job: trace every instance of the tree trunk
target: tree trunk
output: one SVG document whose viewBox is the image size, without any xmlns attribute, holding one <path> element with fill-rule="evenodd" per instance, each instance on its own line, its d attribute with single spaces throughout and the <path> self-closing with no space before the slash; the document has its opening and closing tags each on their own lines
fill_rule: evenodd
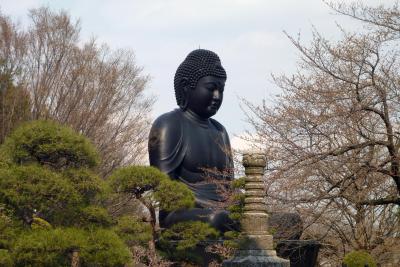
<svg viewBox="0 0 400 267">
<path fill-rule="evenodd" d="M 157 258 L 155 245 L 157 238 L 157 229 L 156 212 L 154 206 L 150 203 L 148 203 L 142 199 L 139 199 L 139 200 L 148 210 L 150 214 L 150 224 L 152 233 L 152 237 L 150 241 L 148 242 L 149 246 L 149 255 L 152 263 L 157 262 Z"/>
<path fill-rule="evenodd" d="M 152 238 L 149 242 L 149 247 L 151 255 L 151 256 L 155 261 L 156 259 L 156 250 L 155 245 L 157 237 L 156 227 L 157 227 L 156 217 L 156 213 L 154 207 L 151 205 L 149 205 L 149 211 L 151 216 L 151 220 L 150 222 L 152 234 Z"/>
<path fill-rule="evenodd" d="M 79 267 L 80 265 L 79 260 L 80 262 L 79 255 L 79 250 L 75 249 L 72 252 L 71 267 Z"/>
</svg>

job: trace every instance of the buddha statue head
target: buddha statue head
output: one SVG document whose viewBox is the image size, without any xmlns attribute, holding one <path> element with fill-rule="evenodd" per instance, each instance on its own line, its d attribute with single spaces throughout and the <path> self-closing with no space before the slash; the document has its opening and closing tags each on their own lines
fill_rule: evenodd
<svg viewBox="0 0 400 267">
<path fill-rule="evenodd" d="M 188 55 L 178 68 L 175 75 L 174 82 L 175 95 L 178 106 L 184 111 L 188 111 L 194 113 L 200 117 L 206 119 L 214 115 L 215 115 L 222 103 L 224 89 L 226 78 L 226 73 L 220 62 L 218 55 L 211 51 L 202 49 L 197 49 L 188 54 Z"/>
</svg>

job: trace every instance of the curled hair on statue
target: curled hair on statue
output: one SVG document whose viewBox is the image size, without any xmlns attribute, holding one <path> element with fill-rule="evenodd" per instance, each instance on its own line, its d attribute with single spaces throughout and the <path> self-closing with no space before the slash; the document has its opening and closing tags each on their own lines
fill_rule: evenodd
<svg viewBox="0 0 400 267">
<path fill-rule="evenodd" d="M 174 85 L 176 100 L 178 105 L 182 110 L 186 110 L 187 106 L 187 95 L 191 89 L 195 89 L 196 86 L 199 79 L 205 76 L 212 76 L 224 78 L 226 79 L 226 73 L 224 69 L 221 64 L 220 60 L 217 54 L 211 51 L 203 49 L 198 49 L 189 53 L 188 55 L 178 68 L 175 74 L 174 81 Z"/>
</svg>

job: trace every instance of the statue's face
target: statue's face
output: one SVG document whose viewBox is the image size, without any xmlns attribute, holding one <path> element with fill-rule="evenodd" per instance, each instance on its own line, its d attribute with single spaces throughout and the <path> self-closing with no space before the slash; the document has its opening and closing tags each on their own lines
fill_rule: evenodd
<svg viewBox="0 0 400 267">
<path fill-rule="evenodd" d="M 209 118 L 216 114 L 222 103 L 223 97 L 223 93 L 226 79 L 213 76 L 206 76 L 199 79 L 196 86 L 194 90 L 190 90 L 188 94 L 188 104 L 187 108 L 203 118 Z"/>
</svg>

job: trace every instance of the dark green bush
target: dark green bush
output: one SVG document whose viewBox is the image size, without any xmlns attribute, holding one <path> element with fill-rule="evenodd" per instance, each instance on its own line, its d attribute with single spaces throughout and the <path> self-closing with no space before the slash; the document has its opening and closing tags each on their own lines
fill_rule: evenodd
<svg viewBox="0 0 400 267">
<path fill-rule="evenodd" d="M 69 229 L 52 229 L 48 230 L 44 229 L 40 229 L 32 231 L 27 231 L 21 234 L 16 240 L 13 246 L 12 253 L 15 260 L 16 266 L 68 266 L 70 263 L 70 253 L 73 248 L 84 246 L 86 241 L 86 237 L 83 231 L 78 229 L 71 228 Z"/>
<path fill-rule="evenodd" d="M 8 250 L 4 249 L 0 249 L 0 266 L 5 267 L 10 267 L 14 266 L 14 262 L 11 255 Z"/>
<path fill-rule="evenodd" d="M 86 204 L 90 204 L 94 200 L 102 194 L 103 194 L 106 189 L 106 183 L 95 173 L 91 170 L 86 168 L 77 169 L 73 168 L 71 169 L 67 169 L 62 172 L 63 176 L 69 180 L 74 188 L 78 191 L 81 196 Z"/>
<path fill-rule="evenodd" d="M 28 231 L 21 235 L 16 241 L 13 248 L 13 257 L 17 266 L 70 266 L 71 256 L 72 250 L 76 249 L 79 251 L 81 266 L 122 266 L 129 261 L 131 256 L 128 249 L 113 231 L 102 229 L 85 230 L 74 228 L 60 228 L 56 229 Z"/>
<path fill-rule="evenodd" d="M 243 190 L 245 187 L 245 177 L 240 177 L 242 178 L 234 179 L 232 182 L 231 186 L 233 193 L 234 204 L 231 205 L 226 209 L 230 212 L 229 217 L 233 220 L 238 221 L 242 218 L 244 210 L 244 206 L 245 194 L 244 195 Z"/>
<path fill-rule="evenodd" d="M 29 165 L 27 166 L 13 166 L 6 169 L 0 169 L 0 202 L 7 203 L 7 207 L 13 209 L 16 216 L 27 223 L 32 219 L 34 213 L 39 213 L 44 219 L 52 224 L 56 223 L 63 219 L 69 213 L 81 202 L 81 197 L 68 180 L 58 173 L 37 165 Z"/>
<path fill-rule="evenodd" d="M 208 224 L 203 222 L 197 221 L 189 221 L 185 222 L 177 223 L 171 227 L 167 229 L 162 233 L 161 238 L 161 243 L 164 243 L 172 241 L 177 241 L 176 249 L 182 251 L 188 249 L 194 248 L 199 243 L 208 239 L 215 239 L 219 236 L 219 232 Z"/>
<path fill-rule="evenodd" d="M 10 244 L 17 234 L 20 227 L 19 223 L 14 220 L 13 219 L 8 213 L 10 212 L 7 210 L 5 205 L 0 203 L 0 249 L 8 249 L 10 248 Z"/>
<path fill-rule="evenodd" d="M 42 165 L 47 165 L 57 169 L 72 167 L 78 168 L 83 167 L 94 167 L 98 165 L 99 161 L 99 157 L 97 151 L 88 139 L 83 136 L 76 133 L 69 127 L 63 126 L 51 121 L 32 121 L 23 124 L 12 132 L 6 139 L 0 150 L 0 158 L 8 163 L 21 164 L 38 163 Z"/>
<path fill-rule="evenodd" d="M 162 232 L 158 245 L 165 257 L 173 261 L 182 261 L 192 263 L 198 265 L 204 265 L 204 260 L 199 253 L 198 249 L 204 250 L 204 248 L 197 247 L 204 241 L 214 240 L 218 238 L 219 232 L 206 223 L 197 221 L 188 221 L 175 224 L 171 227 Z"/>
<path fill-rule="evenodd" d="M 101 229 L 96 229 L 88 233 L 87 245 L 82 247 L 80 251 L 82 262 L 82 266 L 90 266 L 107 267 L 112 266 L 116 267 L 119 266 L 123 266 L 131 260 L 132 256 L 129 250 L 124 243 L 118 236 L 115 232 L 107 229 L 103 229 L 99 228 Z"/>
<path fill-rule="evenodd" d="M 344 258 L 343 263 L 346 267 L 375 267 L 377 266 L 375 261 L 371 255 L 368 252 L 364 251 L 353 251 L 347 254 L 346 254 Z"/>
<path fill-rule="evenodd" d="M 146 191 L 151 190 L 155 188 L 160 184 L 161 180 L 169 179 L 169 177 L 156 168 L 147 166 L 131 166 L 118 169 L 108 178 L 110 185 L 114 192 L 119 193 L 124 193 L 141 194 Z"/>
<path fill-rule="evenodd" d="M 112 221 L 110 216 L 105 208 L 97 206 L 87 206 L 79 210 L 79 216 L 77 225 L 81 226 L 82 227 L 94 225 L 104 227 L 108 227 L 112 225 Z"/>
<path fill-rule="evenodd" d="M 158 202 L 161 209 L 169 211 L 185 208 L 193 207 L 194 203 L 194 197 L 192 192 L 188 189 L 186 185 L 180 182 L 171 180 L 167 175 L 156 168 L 148 166 L 131 166 L 118 169 L 109 177 L 110 186 L 115 193 L 129 194 L 134 196 L 135 198 L 140 199 L 144 193 L 151 190 L 153 193 L 154 200 Z"/>
<path fill-rule="evenodd" d="M 148 242 L 152 239 L 152 233 L 151 227 L 148 222 L 144 222 L 137 218 L 133 216 L 125 215 L 118 219 L 118 222 L 116 228 L 116 232 L 124 241 L 129 247 L 137 245 L 144 247 L 148 247 Z"/>
<path fill-rule="evenodd" d="M 0 148 L 0 258 L 0 266 L 71 266 L 71 253 L 75 250 L 79 251 L 81 266 L 123 266 L 131 260 L 131 254 L 128 248 L 114 230 L 112 219 L 104 205 L 104 200 L 109 192 L 108 185 L 95 172 L 94 168 L 98 163 L 98 154 L 88 139 L 76 133 L 72 129 L 47 121 L 36 121 L 25 124 L 16 129 Z"/>
<path fill-rule="evenodd" d="M 154 249 L 160 233 L 156 226 L 156 210 L 159 209 L 167 211 L 189 208 L 194 206 L 194 196 L 190 189 L 184 184 L 178 181 L 171 180 L 169 176 L 154 167 L 146 166 L 129 166 L 118 169 L 108 178 L 109 186 L 116 199 L 137 199 L 147 210 L 149 217 L 145 223 L 141 221 L 127 217 L 120 218 L 116 230 L 129 246 L 140 246 L 150 250 L 150 254 L 156 253 Z M 187 237 L 178 246 L 189 246 L 194 242 L 201 239 L 203 235 L 212 234 L 194 224 L 195 230 L 185 229 L 192 232 L 191 238 Z M 149 259 L 145 257 L 143 263 Z M 181 234 L 188 233 L 181 231 Z M 213 233 L 217 231 L 212 229 Z M 211 228 L 207 225 L 207 229 Z"/>
<path fill-rule="evenodd" d="M 173 181 L 169 179 L 162 180 L 159 185 L 156 189 L 154 195 L 155 199 L 159 202 L 160 208 L 167 211 L 172 211 L 180 209 L 185 209 L 193 207 L 195 199 L 193 194 L 187 186 L 181 182 L 177 181 Z"/>
</svg>

